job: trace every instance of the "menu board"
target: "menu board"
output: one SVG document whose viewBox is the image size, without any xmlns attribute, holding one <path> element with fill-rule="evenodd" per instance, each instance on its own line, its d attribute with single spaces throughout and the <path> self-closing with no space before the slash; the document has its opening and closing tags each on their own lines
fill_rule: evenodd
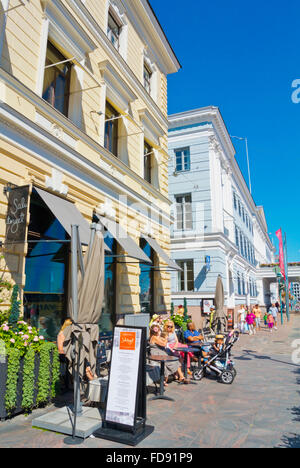
<svg viewBox="0 0 300 468">
<path fill-rule="evenodd" d="M 6 242 L 24 242 L 26 237 L 27 215 L 29 195 L 29 186 L 25 186 L 23 187 L 18 187 L 13 189 L 9 192 L 8 205 L 7 215 L 6 220 Z"/>
<path fill-rule="evenodd" d="M 105 421 L 111 423 L 115 423 L 133 427 L 135 423 L 137 396 L 137 390 L 141 351 L 141 346 L 142 330 L 137 328 L 115 327 L 113 345 L 109 382 Z"/>
</svg>

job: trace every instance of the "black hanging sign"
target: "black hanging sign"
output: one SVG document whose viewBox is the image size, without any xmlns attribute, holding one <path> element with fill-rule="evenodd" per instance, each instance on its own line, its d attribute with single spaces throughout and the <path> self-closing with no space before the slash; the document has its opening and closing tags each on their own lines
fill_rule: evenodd
<svg viewBox="0 0 300 468">
<path fill-rule="evenodd" d="M 25 242 L 26 236 L 27 216 L 29 200 L 29 194 L 30 186 L 25 186 L 21 187 L 10 189 L 9 193 L 8 202 L 8 207 L 6 221 L 6 243 L 21 242 Z"/>
</svg>

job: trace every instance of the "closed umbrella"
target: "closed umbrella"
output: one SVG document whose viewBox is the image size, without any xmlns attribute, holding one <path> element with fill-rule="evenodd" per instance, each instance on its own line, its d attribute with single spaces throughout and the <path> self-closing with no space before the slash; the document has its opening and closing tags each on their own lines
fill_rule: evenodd
<svg viewBox="0 0 300 468">
<path fill-rule="evenodd" d="M 104 242 L 102 233 L 97 231 L 87 250 L 83 260 L 84 274 L 78 272 L 78 316 L 76 322 L 73 313 L 73 307 L 72 298 L 70 301 L 69 314 L 73 321 L 72 325 L 66 329 L 64 348 L 67 357 L 70 363 L 73 361 L 77 362 L 78 356 L 78 339 L 82 340 L 82 348 L 80 353 L 79 366 L 79 375 L 82 380 L 85 374 L 86 361 L 88 361 L 92 371 L 95 375 L 96 365 L 96 348 L 99 337 L 99 328 L 98 324 L 101 316 L 104 293 L 104 279 L 105 275 L 104 262 Z"/>
<path fill-rule="evenodd" d="M 213 320 L 212 327 L 216 334 L 217 333 L 223 333 L 226 331 L 227 327 L 227 318 L 224 312 L 224 291 L 222 279 L 220 275 L 219 274 L 217 281 L 215 293 L 215 307 L 216 309 Z"/>
</svg>

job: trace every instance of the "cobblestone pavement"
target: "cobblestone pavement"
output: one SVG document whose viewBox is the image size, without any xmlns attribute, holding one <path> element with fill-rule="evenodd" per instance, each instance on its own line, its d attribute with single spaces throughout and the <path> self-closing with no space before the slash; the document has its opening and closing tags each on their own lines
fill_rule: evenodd
<svg viewBox="0 0 300 468">
<path fill-rule="evenodd" d="M 264 329 L 255 336 L 243 335 L 233 350 L 233 354 L 238 374 L 232 386 L 223 385 L 212 379 L 205 379 L 197 385 L 187 385 L 183 386 L 173 383 L 168 387 L 167 394 L 175 399 L 175 403 L 160 400 L 148 402 L 148 423 L 155 426 L 155 431 L 140 444 L 139 448 L 193 448 L 224 447 L 243 448 L 300 447 L 300 366 L 292 362 L 293 342 L 300 339 L 300 317 L 292 316 L 291 321 L 272 334 Z M 31 428 L 31 419 L 45 413 L 45 409 L 34 411 L 33 415 L 26 417 L 22 415 L 0 424 L 0 447 L 65 447 L 63 435 Z M 123 446 L 104 440 L 89 438 L 79 447 L 86 448 L 115 448 Z M 46 411 L 55 409 L 52 407 Z"/>
</svg>

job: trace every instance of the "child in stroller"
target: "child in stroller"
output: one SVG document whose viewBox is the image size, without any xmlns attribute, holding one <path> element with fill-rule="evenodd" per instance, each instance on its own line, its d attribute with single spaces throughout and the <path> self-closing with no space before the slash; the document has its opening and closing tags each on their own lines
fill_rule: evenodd
<svg viewBox="0 0 300 468">
<path fill-rule="evenodd" d="M 216 374 L 219 379 L 219 381 L 225 384 L 232 384 L 237 374 L 236 370 L 235 370 L 233 361 L 231 359 L 231 350 L 233 346 L 239 339 L 239 332 L 235 330 L 228 335 L 225 340 L 224 335 L 217 335 L 214 344 L 211 345 L 207 344 L 202 346 L 202 359 L 199 360 L 200 364 L 199 367 L 194 370 L 193 375 L 194 380 L 200 381 L 208 372 Z"/>
</svg>

